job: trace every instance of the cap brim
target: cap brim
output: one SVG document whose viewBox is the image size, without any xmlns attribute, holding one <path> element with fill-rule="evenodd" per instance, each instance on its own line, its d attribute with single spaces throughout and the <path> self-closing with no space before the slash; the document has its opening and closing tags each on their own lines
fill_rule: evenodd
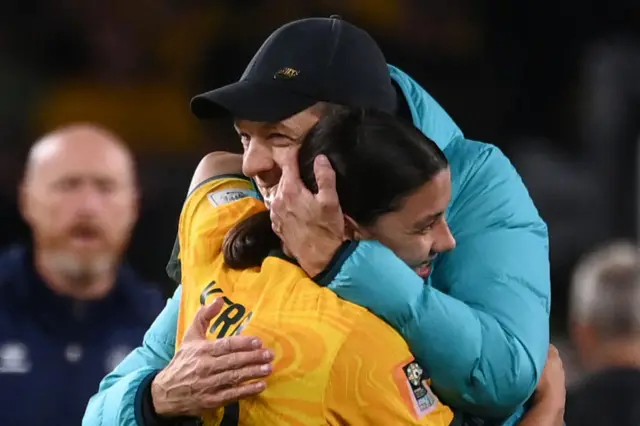
<svg viewBox="0 0 640 426">
<path fill-rule="evenodd" d="M 201 119 L 207 119 L 229 114 L 236 118 L 250 121 L 275 122 L 280 121 L 296 114 L 314 105 L 319 101 L 305 95 L 284 90 L 276 85 L 269 85 L 262 83 L 254 83 L 247 81 L 241 81 L 195 96 L 191 101 L 190 107 L 194 115 Z"/>
</svg>

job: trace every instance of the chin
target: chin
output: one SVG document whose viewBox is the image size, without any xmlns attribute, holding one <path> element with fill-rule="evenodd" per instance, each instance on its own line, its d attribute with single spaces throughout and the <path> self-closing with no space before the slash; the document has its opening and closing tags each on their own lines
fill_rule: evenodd
<svg viewBox="0 0 640 426">
<path fill-rule="evenodd" d="M 87 277 L 103 275 L 113 269 L 115 265 L 115 257 L 107 253 L 91 255 L 90 256 L 72 253 L 57 253 L 52 259 L 57 269 L 63 271 L 66 275 L 74 277 Z"/>
</svg>

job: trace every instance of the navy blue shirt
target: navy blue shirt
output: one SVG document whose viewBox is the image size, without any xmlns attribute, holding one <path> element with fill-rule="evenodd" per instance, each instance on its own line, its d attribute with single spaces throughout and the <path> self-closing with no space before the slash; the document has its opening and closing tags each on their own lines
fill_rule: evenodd
<svg viewBox="0 0 640 426">
<path fill-rule="evenodd" d="M 25 247 L 14 247 L 0 255 L 0 425 L 42 426 L 49 425 L 80 425 L 89 398 L 96 393 L 100 380 L 109 372 L 134 348 L 140 345 L 144 333 L 164 306 L 164 299 L 160 292 L 142 283 L 130 268 L 124 266 L 120 269 L 115 287 L 106 298 L 96 301 L 78 301 L 55 294 L 46 286 L 34 268 L 31 251 Z"/>
</svg>

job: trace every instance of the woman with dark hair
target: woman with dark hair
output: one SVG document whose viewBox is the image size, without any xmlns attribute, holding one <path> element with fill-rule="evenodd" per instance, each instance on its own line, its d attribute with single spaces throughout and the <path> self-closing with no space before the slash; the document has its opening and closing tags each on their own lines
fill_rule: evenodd
<svg viewBox="0 0 640 426">
<path fill-rule="evenodd" d="M 182 298 L 178 320 L 177 347 L 189 345 L 193 336 L 186 326 L 194 321 L 203 306 L 222 296 L 228 305 L 212 322 L 206 337 L 216 339 L 241 333 L 260 338 L 265 346 L 275 350 L 272 373 L 264 379 L 266 390 L 261 394 L 241 400 L 237 406 L 204 414 L 205 424 L 217 424 L 221 416 L 235 424 L 258 425 L 383 424 L 450 425 L 454 417 L 453 412 L 434 397 L 423 369 L 413 358 L 403 338 L 382 320 L 363 308 L 341 299 L 325 287 L 328 275 L 311 278 L 289 257 L 272 230 L 268 212 L 263 202 L 243 192 L 248 182 L 245 178 L 224 175 L 210 177 L 188 197 L 182 212 L 179 229 L 183 282 Z M 347 251 L 354 248 L 360 239 L 378 239 L 385 242 L 420 273 L 429 261 L 429 251 L 407 241 L 419 241 L 427 217 L 432 232 L 440 233 L 453 248 L 454 242 L 443 215 L 450 198 L 450 178 L 447 161 L 438 146 L 413 127 L 383 112 L 330 108 L 305 137 L 298 152 L 300 175 L 310 190 L 317 190 L 313 164 L 324 155 L 335 169 L 338 192 L 345 208 L 345 222 L 352 240 L 346 241 Z M 173 372 L 170 366 L 156 376 L 160 383 Z M 372 196 L 370 186 L 375 186 L 377 196 Z M 404 235 L 402 246 L 394 241 Z"/>
<path fill-rule="evenodd" d="M 331 106 L 327 116 L 309 131 L 300 148 L 298 157 L 300 176 L 305 185 L 314 193 L 318 190 L 314 172 L 314 163 L 318 156 L 326 156 L 336 174 L 336 187 L 345 218 L 351 246 L 363 239 L 378 240 L 392 250 L 421 276 L 427 277 L 433 257 L 430 247 L 421 248 L 420 235 L 428 231 L 438 233 L 445 250 L 454 248 L 455 242 L 443 217 L 451 195 L 451 182 L 447 159 L 437 145 L 414 127 L 382 112 L 355 110 Z M 280 248 L 281 242 L 272 230 L 268 211 L 264 210 L 238 224 L 227 236 L 224 246 L 225 259 L 228 265 L 238 268 L 258 266 L 270 251 Z"/>
<path fill-rule="evenodd" d="M 495 146 L 470 140 L 426 91 L 401 70 L 387 65 L 384 56 L 369 33 L 333 15 L 329 18 L 309 18 L 287 23 L 271 33 L 237 82 L 194 97 L 190 110 L 203 121 L 222 115 L 234 117 L 244 151 L 241 158 L 224 152 L 207 155 L 196 171 L 181 222 L 180 245 L 175 246 L 168 269 L 171 277 L 182 283 L 196 278 L 180 273 L 180 265 L 193 272 L 212 247 L 221 250 L 225 233 L 242 220 L 269 207 L 276 233 L 308 277 L 334 278 L 328 288 L 341 298 L 369 309 L 401 334 L 428 374 L 442 399 L 487 423 L 517 422 L 542 373 L 548 346 L 549 283 L 548 232 L 515 169 Z M 222 291 L 218 280 L 196 295 L 186 286 L 180 285 L 137 349 L 103 380 L 97 394 L 90 400 L 84 420 L 88 424 L 153 426 L 155 416 L 199 415 L 225 405 L 264 392 L 262 367 L 270 370 L 270 351 L 249 334 L 207 341 L 204 332 L 220 305 L 206 306 L 195 316 L 180 316 L 180 309 L 196 310 L 201 301 Z M 356 190 L 357 201 L 344 215 L 336 189 L 328 183 L 335 174 L 325 156 L 318 156 L 314 163 L 319 191 L 313 195 L 296 176 L 297 168 L 292 156 L 307 133 L 325 113 L 321 105 L 326 102 L 357 108 L 373 108 L 403 117 L 438 145 L 449 161 L 448 169 L 434 174 L 429 183 L 397 198 L 381 197 L 396 173 L 404 173 L 405 165 L 395 162 L 395 146 L 380 157 L 393 165 L 389 170 L 369 169 L 369 181 Z M 214 320 L 215 329 L 225 330 L 250 315 L 233 303 Z M 363 205 L 376 207 L 376 198 L 401 203 L 385 215 L 370 211 L 371 223 L 359 209 Z M 232 282 L 248 284 L 249 277 L 276 261 L 268 254 L 261 266 L 236 270 L 243 278 Z M 449 191 L 454 193 L 446 215 L 457 237 L 457 250 L 450 250 L 454 242 L 442 215 Z M 242 178 L 202 183 L 212 176 L 242 171 Z M 258 243 L 249 241 L 247 250 L 259 260 L 265 253 Z M 265 199 L 247 210 L 249 201 L 231 202 L 251 195 Z M 274 238 L 265 226 L 261 233 L 248 233 L 248 238 Z M 198 272 L 205 278 L 214 266 L 207 264 Z M 365 353 L 387 353 L 373 344 Z M 198 213 L 202 223 L 193 223 L 195 209 Z M 354 244 L 346 240 L 373 239 Z M 225 263 L 221 253 L 216 265 Z M 434 253 L 443 253 L 432 263 Z M 281 351 L 281 341 L 272 348 Z M 294 395 L 305 394 L 301 387 Z"/>
<path fill-rule="evenodd" d="M 420 425 L 443 426 L 464 424 L 464 419 L 436 398 L 424 368 L 414 358 L 400 334 L 368 310 L 344 300 L 324 286 L 331 281 L 330 271 L 311 280 L 290 256 L 274 232 L 265 204 L 250 192 L 250 182 L 243 176 L 233 175 L 233 159 L 218 153 L 200 171 L 182 212 L 179 226 L 183 283 L 177 327 L 177 369 L 172 362 L 156 376 L 142 409 L 142 424 L 182 424 L 192 416 L 204 420 L 204 425 L 312 425 L 337 424 L 360 425 Z M 317 192 L 316 163 L 325 157 L 335 170 L 336 186 L 345 214 L 344 220 L 349 237 L 342 252 L 353 250 L 363 239 L 381 240 L 418 273 L 427 275 L 432 255 L 422 236 L 427 232 L 439 238 L 442 248 L 456 245 L 443 215 L 451 195 L 449 164 L 438 146 L 411 125 L 382 112 L 322 105 L 324 116 L 305 136 L 299 148 L 289 147 L 297 155 L 300 177 L 310 191 Z M 170 386 L 188 357 L 206 350 L 223 365 L 230 349 L 215 345 L 229 336 L 256 336 L 267 349 L 256 359 L 249 350 L 244 352 L 244 370 L 212 370 L 191 385 L 189 392 Z M 230 383 L 256 393 L 224 408 L 209 397 L 212 389 L 223 396 Z M 188 403 L 195 398 L 216 409 L 196 410 Z M 541 418 L 537 426 L 556 425 Z M 194 356 L 193 368 L 203 367 Z M 396 289 L 389 288 L 388 295 L 392 297 Z M 264 369 L 264 360 L 274 362 Z M 151 416 L 164 419 L 154 423 Z"/>
</svg>

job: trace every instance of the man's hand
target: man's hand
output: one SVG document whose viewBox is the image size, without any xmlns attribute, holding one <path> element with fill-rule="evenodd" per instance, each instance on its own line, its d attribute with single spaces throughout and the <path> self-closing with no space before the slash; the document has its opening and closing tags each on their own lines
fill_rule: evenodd
<svg viewBox="0 0 640 426">
<path fill-rule="evenodd" d="M 566 393 L 565 380 L 565 374 L 561 358 L 559 352 L 555 346 L 550 345 L 547 361 L 544 370 L 533 397 L 533 404 L 520 423 L 520 426 L 564 426 L 563 418 L 564 414 Z"/>
<path fill-rule="evenodd" d="M 315 158 L 314 171 L 319 193 L 313 194 L 305 187 L 299 176 L 297 150 L 293 150 L 282 166 L 282 175 L 276 195 L 270 206 L 271 217 L 273 229 L 283 242 L 289 254 L 296 258 L 303 270 L 312 277 L 323 271 L 329 263 L 336 251 L 345 240 L 345 224 L 336 189 L 335 173 L 326 157 L 322 155 Z"/>
<path fill-rule="evenodd" d="M 266 386 L 265 382 L 260 380 L 247 383 L 247 381 L 262 378 L 270 374 L 272 368 L 273 352 L 262 348 L 262 343 L 255 337 L 237 336 L 213 340 L 206 340 L 206 333 L 210 322 L 220 310 L 223 304 L 223 299 L 218 299 L 211 304 L 200 309 L 185 335 L 182 345 L 168 365 L 154 379 L 151 386 L 151 392 L 154 408 L 157 414 L 163 417 L 185 416 L 200 416 L 209 411 L 214 410 L 236 400 L 262 392 Z"/>
<path fill-rule="evenodd" d="M 554 345 L 550 345 L 547 361 L 540 381 L 539 382 L 534 395 L 534 405 L 543 404 L 550 409 L 564 412 L 566 397 L 565 374 L 562 361 L 560 357 L 558 349 Z"/>
</svg>

